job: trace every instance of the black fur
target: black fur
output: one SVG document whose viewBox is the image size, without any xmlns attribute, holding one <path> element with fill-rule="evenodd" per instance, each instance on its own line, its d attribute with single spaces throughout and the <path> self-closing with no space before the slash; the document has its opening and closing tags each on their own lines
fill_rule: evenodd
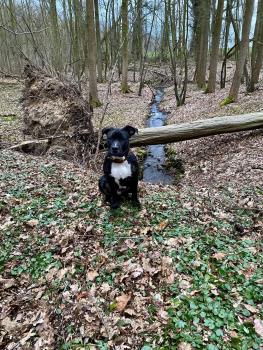
<svg viewBox="0 0 263 350">
<path fill-rule="evenodd" d="M 104 175 L 99 180 L 99 189 L 105 196 L 106 201 L 109 202 L 112 209 L 117 209 L 120 205 L 121 198 L 130 198 L 135 206 L 141 206 L 138 197 L 138 182 L 139 168 L 137 158 L 129 149 L 129 138 L 138 130 L 128 125 L 122 129 L 112 128 L 106 128 L 102 130 L 102 134 L 106 134 L 107 136 L 108 151 L 104 161 L 103 169 Z M 119 179 L 119 185 L 115 180 L 111 175 L 111 168 L 114 161 L 118 163 L 122 162 L 125 159 L 131 166 L 131 176 Z"/>
</svg>

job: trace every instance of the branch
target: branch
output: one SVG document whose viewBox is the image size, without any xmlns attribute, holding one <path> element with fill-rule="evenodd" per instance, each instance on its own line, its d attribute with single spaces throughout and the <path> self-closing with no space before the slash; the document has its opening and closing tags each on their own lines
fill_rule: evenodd
<svg viewBox="0 0 263 350">
<path fill-rule="evenodd" d="M 49 27 L 44 28 L 40 30 L 35 31 L 23 32 L 17 32 L 10 29 L 2 25 L 0 25 L 0 30 L 1 28 L 10 33 L 11 33 L 16 36 L 19 35 L 32 35 L 32 33 L 39 33 L 44 31 L 48 29 Z"/>
</svg>

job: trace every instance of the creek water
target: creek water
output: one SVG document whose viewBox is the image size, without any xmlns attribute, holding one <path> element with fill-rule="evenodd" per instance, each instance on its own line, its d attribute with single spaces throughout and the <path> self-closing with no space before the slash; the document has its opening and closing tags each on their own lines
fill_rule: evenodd
<svg viewBox="0 0 263 350">
<path fill-rule="evenodd" d="M 165 184 L 171 184 L 173 179 L 166 171 L 165 166 L 165 149 L 164 145 L 150 145 L 147 152 L 147 156 L 144 163 L 143 181 L 154 184 L 160 183 Z M 163 98 L 164 94 L 164 89 L 160 87 L 156 88 L 155 97 L 153 103 L 152 103 L 149 117 L 147 121 L 147 127 L 157 127 L 165 125 L 167 117 L 167 114 L 159 109 L 159 105 Z"/>
</svg>

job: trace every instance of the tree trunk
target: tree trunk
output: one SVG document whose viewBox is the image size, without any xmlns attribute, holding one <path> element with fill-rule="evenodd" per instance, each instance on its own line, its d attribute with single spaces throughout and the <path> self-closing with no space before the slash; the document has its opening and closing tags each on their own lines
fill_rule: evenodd
<svg viewBox="0 0 263 350">
<path fill-rule="evenodd" d="M 208 46 L 209 28 L 210 12 L 210 8 L 211 0 L 200 0 L 198 7 L 198 13 L 197 36 L 197 46 L 198 46 L 196 51 L 197 55 L 196 64 L 196 83 L 199 88 L 204 88 L 206 81 L 206 72 L 207 62 Z"/>
<path fill-rule="evenodd" d="M 218 56 L 220 41 L 220 37 L 222 21 L 222 18 L 224 6 L 224 0 L 218 0 L 217 10 L 216 11 L 212 37 L 212 46 L 210 60 L 210 68 L 209 75 L 208 84 L 206 92 L 211 93 L 215 92 L 216 84 L 217 64 L 218 60 Z"/>
<path fill-rule="evenodd" d="M 99 9 L 98 0 L 94 0 L 95 9 L 95 13 L 96 31 L 96 35 L 97 53 L 97 60 L 98 78 L 98 82 L 103 82 L 102 71 L 103 67 L 102 66 L 102 52 L 101 48 L 100 29 L 100 24 L 99 13 Z"/>
<path fill-rule="evenodd" d="M 160 53 L 160 57 L 162 62 L 166 62 L 168 57 L 168 53 L 169 35 L 169 21 L 168 23 L 169 18 L 169 14 L 168 10 L 167 1 L 164 1 L 164 19 L 162 25 L 161 42 Z M 178 4 L 180 3 L 179 1 Z"/>
<path fill-rule="evenodd" d="M 87 53 L 89 73 L 89 101 L 91 106 L 94 107 L 100 106 L 101 104 L 98 97 L 97 83 L 96 66 L 96 36 L 95 32 L 94 9 L 94 0 L 89 0 L 86 2 L 87 12 L 87 38 L 88 38 L 87 42 L 88 48 Z"/>
<path fill-rule="evenodd" d="M 263 60 L 263 0 L 259 0 L 258 3 L 257 16 L 254 34 L 251 58 L 251 76 L 250 83 L 248 89 L 249 92 L 253 92 L 255 89 L 255 84 L 258 83 L 260 71 L 262 66 Z"/>
<path fill-rule="evenodd" d="M 228 49 L 229 35 L 231 19 L 230 18 L 230 11 L 232 11 L 232 0 L 227 0 L 226 11 L 225 22 L 225 26 L 224 45 L 224 57 L 221 70 L 220 89 L 225 88 L 226 78 L 226 64 L 228 57 Z"/>
<path fill-rule="evenodd" d="M 236 101 L 238 97 L 238 94 L 241 82 L 241 78 L 244 70 L 244 65 L 246 60 L 249 43 L 249 32 L 250 30 L 253 11 L 254 5 L 254 0 L 246 0 L 245 6 L 245 10 L 243 26 L 242 31 L 242 39 L 241 39 L 239 55 L 238 59 L 236 63 L 236 68 L 232 83 L 229 94 L 227 98 L 224 102 L 224 104 L 230 103 Z"/>
<path fill-rule="evenodd" d="M 51 23 L 52 39 L 52 61 L 53 65 L 56 70 L 60 71 L 62 66 L 61 53 L 61 45 L 59 32 L 58 21 L 56 4 L 56 0 L 50 0 L 49 7 L 50 5 L 50 19 Z"/>
<path fill-rule="evenodd" d="M 210 118 L 212 119 L 199 120 L 187 123 L 171 125 L 160 127 L 140 129 L 137 135 L 133 136 L 130 141 L 131 147 L 136 146 L 171 143 L 181 141 L 200 138 L 202 137 L 234 132 L 263 128 L 263 112 L 231 116 Z"/>
<path fill-rule="evenodd" d="M 135 13 L 136 16 L 134 24 L 133 35 L 132 48 L 134 59 L 134 61 L 139 60 L 141 59 L 142 53 L 142 40 L 143 36 L 142 29 L 142 9 L 143 3 L 142 5 L 142 0 L 137 0 L 136 4 Z"/>
<path fill-rule="evenodd" d="M 130 91 L 128 84 L 128 0 L 122 0 L 122 6 L 121 10 L 122 14 L 122 76 L 121 91 L 124 93 L 129 93 Z"/>
<path fill-rule="evenodd" d="M 197 35 L 198 17 L 198 0 L 190 0 L 192 11 L 193 24 L 192 25 L 192 32 L 189 52 L 190 54 L 191 55 L 196 53 L 197 45 L 196 46 Z"/>
</svg>

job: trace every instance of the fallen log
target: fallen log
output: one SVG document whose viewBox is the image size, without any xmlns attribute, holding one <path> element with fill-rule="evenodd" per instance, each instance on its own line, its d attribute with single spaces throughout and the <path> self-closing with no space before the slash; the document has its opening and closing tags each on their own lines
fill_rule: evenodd
<svg viewBox="0 0 263 350">
<path fill-rule="evenodd" d="M 136 146 L 160 144 L 164 144 L 193 139 L 220 134 L 263 128 L 263 112 L 256 112 L 258 113 L 253 113 L 241 115 L 217 117 L 208 119 L 194 121 L 187 123 L 167 125 L 162 127 L 148 128 L 140 129 L 137 135 L 133 136 L 130 141 L 131 146 Z"/>
<path fill-rule="evenodd" d="M 256 112 L 258 113 L 253 113 L 241 115 L 217 117 L 208 119 L 194 121 L 187 123 L 169 125 L 161 127 L 139 129 L 138 133 L 131 138 L 130 143 L 132 147 L 147 145 L 164 144 L 199 138 L 208 136 L 256 129 L 263 128 L 263 112 Z M 66 133 L 48 138 L 38 139 L 26 141 L 20 144 L 10 147 L 11 150 L 22 150 L 30 153 L 30 146 L 38 146 L 49 147 L 56 138 L 71 138 L 76 137 L 76 133 Z M 88 130 L 77 131 L 78 136 L 84 136 L 91 132 Z"/>
</svg>

